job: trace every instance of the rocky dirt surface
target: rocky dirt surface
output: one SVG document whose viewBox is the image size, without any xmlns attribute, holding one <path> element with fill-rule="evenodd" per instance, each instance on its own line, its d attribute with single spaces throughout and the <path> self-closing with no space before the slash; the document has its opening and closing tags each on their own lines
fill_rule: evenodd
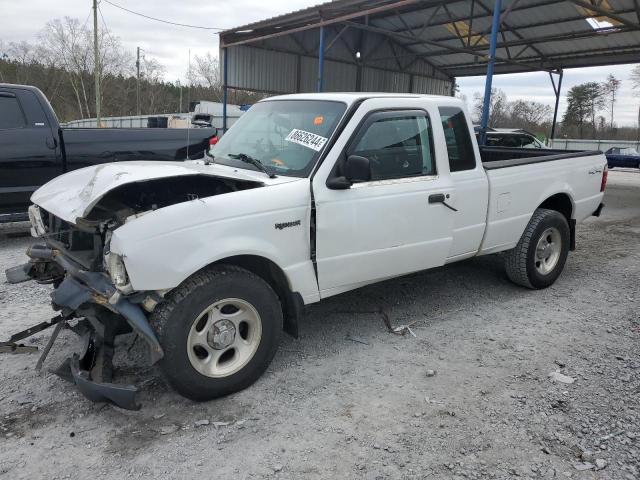
<svg viewBox="0 0 640 480">
<path fill-rule="evenodd" d="M 127 353 L 132 338 L 123 338 L 117 362 L 121 372 L 118 381 L 139 381 L 143 409 L 133 412 L 88 402 L 69 384 L 48 372 L 78 347 L 73 333 L 64 331 L 40 375 L 34 369 L 38 354 L 0 355 L 0 478 L 229 478 L 504 479 L 509 478 L 640 479 L 640 171 L 611 171 L 604 215 L 579 226 L 577 244 L 558 283 L 543 291 L 528 291 L 507 281 L 500 256 L 481 258 L 390 281 L 338 296 L 308 309 L 297 340 L 286 337 L 268 372 L 251 388 L 223 399 L 200 404 L 185 400 L 170 390 L 156 369 L 145 366 L 145 353 L 138 343 Z M 31 284 L 7 285 L 0 273 L 0 338 L 50 317 L 48 287 Z M 21 262 L 31 238 L 18 235 L 20 226 L 2 229 L 0 260 L 2 269 Z M 390 334 L 384 324 L 385 315 L 393 326 L 409 324 L 416 336 Z M 34 336 L 33 345 L 44 346 L 49 334 Z"/>
</svg>

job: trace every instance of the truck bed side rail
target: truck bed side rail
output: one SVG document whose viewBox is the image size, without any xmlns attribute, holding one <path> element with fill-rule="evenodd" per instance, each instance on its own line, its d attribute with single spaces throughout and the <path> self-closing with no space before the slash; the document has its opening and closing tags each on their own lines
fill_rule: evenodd
<svg viewBox="0 0 640 480">
<path fill-rule="evenodd" d="M 484 169 L 489 170 L 538 163 L 581 157 L 586 157 L 604 154 L 600 151 L 580 151 L 554 150 L 550 149 L 538 150 L 518 148 L 492 147 L 484 147 L 480 146 L 480 151 Z"/>
</svg>

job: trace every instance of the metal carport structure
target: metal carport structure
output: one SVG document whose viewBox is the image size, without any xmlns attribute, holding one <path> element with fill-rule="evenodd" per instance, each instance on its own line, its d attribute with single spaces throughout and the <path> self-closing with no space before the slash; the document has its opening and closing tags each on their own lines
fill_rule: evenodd
<svg viewBox="0 0 640 480">
<path fill-rule="evenodd" d="M 555 132 L 563 69 L 640 62 L 640 0 L 337 0 L 221 32 L 220 43 L 225 105 L 229 88 L 276 93 L 289 93 L 309 91 L 383 91 L 452 94 L 456 78 L 486 74 L 484 109 L 481 124 L 483 131 L 487 126 L 493 74 L 544 71 L 549 73 L 556 97 L 551 138 Z"/>
</svg>

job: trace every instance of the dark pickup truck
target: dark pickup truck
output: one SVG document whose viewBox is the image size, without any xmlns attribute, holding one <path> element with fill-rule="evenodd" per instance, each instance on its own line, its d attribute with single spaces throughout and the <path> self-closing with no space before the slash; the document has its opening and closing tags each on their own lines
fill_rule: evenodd
<svg viewBox="0 0 640 480">
<path fill-rule="evenodd" d="M 26 220 L 31 194 L 39 187 L 60 174 L 91 165 L 120 161 L 137 160 L 155 160 L 170 161 L 200 158 L 208 147 L 210 139 L 216 136 L 216 128 L 172 129 L 99 129 L 61 128 L 52 108 L 44 94 L 35 87 L 0 83 L 0 223 Z"/>
</svg>

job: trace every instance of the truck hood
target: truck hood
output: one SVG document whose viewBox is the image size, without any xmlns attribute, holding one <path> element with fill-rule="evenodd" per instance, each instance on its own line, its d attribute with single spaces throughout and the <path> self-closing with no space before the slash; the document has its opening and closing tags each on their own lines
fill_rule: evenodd
<svg viewBox="0 0 640 480">
<path fill-rule="evenodd" d="M 87 167 L 64 174 L 48 182 L 33 193 L 30 201 L 69 223 L 76 223 L 76 219 L 86 217 L 95 205 L 109 192 L 124 185 L 139 182 L 145 182 L 165 178 L 191 176 L 197 175 L 239 180 L 258 183 L 265 186 L 300 180 L 300 178 L 281 176 L 271 179 L 265 173 L 216 164 L 207 165 L 200 160 L 183 162 L 139 161 L 111 163 Z"/>
</svg>

